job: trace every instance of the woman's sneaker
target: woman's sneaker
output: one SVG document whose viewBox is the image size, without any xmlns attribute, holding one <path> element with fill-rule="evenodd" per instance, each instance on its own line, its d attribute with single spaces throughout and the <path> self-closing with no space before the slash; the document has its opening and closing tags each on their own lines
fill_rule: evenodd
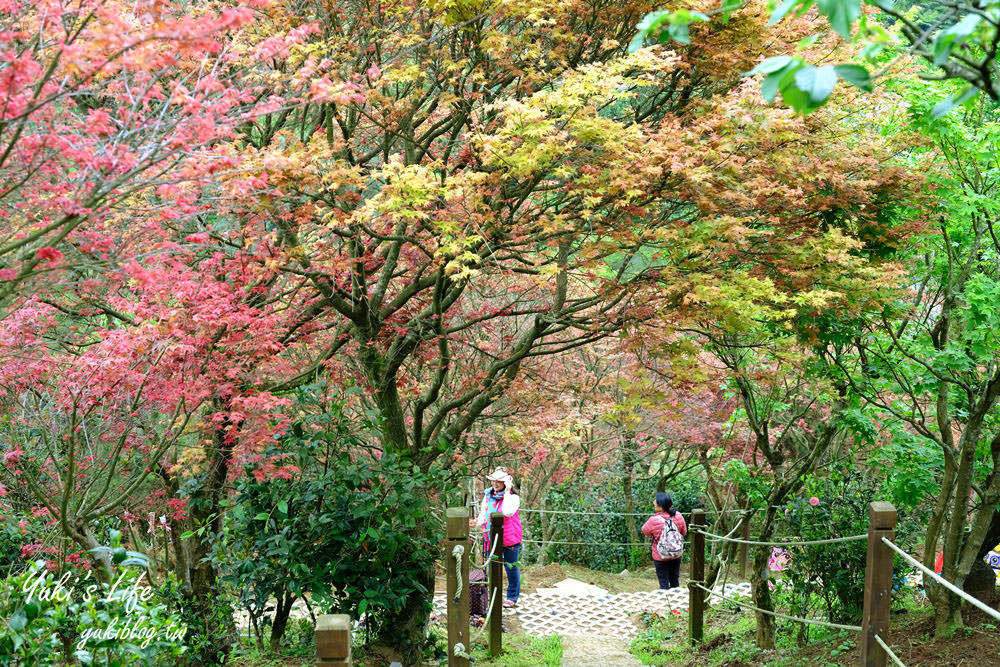
<svg viewBox="0 0 1000 667">
<path fill-rule="evenodd" d="M 503 607 L 507 608 L 511 608 L 516 606 L 516 601 L 508 599 L 506 599 L 503 603 Z"/>
</svg>

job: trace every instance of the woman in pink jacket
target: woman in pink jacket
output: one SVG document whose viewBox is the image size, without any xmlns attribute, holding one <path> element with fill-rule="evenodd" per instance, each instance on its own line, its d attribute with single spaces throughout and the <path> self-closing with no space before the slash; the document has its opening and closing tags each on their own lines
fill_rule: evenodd
<svg viewBox="0 0 1000 667">
<path fill-rule="evenodd" d="M 486 478 L 492 485 L 485 490 L 478 517 L 474 521 L 484 533 L 484 543 L 488 553 L 491 548 L 489 544 L 489 517 L 494 512 L 500 512 L 504 515 L 503 530 L 502 558 L 508 581 L 504 607 L 512 607 L 516 606 L 520 591 L 520 573 L 518 564 L 522 545 L 523 530 L 519 513 L 520 498 L 514 487 L 513 480 L 506 468 L 499 467 Z"/>
<path fill-rule="evenodd" d="M 658 492 L 654 498 L 654 514 L 644 524 L 641 529 L 642 534 L 652 537 L 652 555 L 660 589 L 667 589 L 679 587 L 679 573 L 681 560 L 680 556 L 670 560 L 662 560 L 657 551 L 657 544 L 661 533 L 666 527 L 668 522 L 672 522 L 681 536 L 686 536 L 687 530 L 686 522 L 681 514 L 674 509 L 671 497 L 668 493 Z"/>
</svg>

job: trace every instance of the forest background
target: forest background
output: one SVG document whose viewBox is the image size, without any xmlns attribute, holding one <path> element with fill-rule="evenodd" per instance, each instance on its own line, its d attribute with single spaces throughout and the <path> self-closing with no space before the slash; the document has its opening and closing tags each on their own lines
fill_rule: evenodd
<svg viewBox="0 0 1000 667">
<path fill-rule="evenodd" d="M 864 523 L 863 498 L 893 501 L 904 516 L 909 545 L 960 587 L 982 579 L 982 557 L 1000 537 L 997 188 L 996 2 L 972 9 L 944 4 L 891 10 L 853 2 L 736 4 L 579 1 L 176 2 L 8 2 L 1 20 L 0 283 L 0 502 L 8 592 L 39 573 L 78 573 L 108 587 L 121 576 L 143 577 L 156 591 L 142 613 L 188 631 L 182 643 L 161 641 L 123 651 L 113 640 L 77 647 L 82 633 L 127 612 L 81 598 L 42 606 L 11 593 L 3 599 L 3 654 L 24 661 L 223 664 L 237 640 L 234 610 L 246 612 L 260 642 L 280 647 L 294 601 L 365 617 L 368 636 L 417 661 L 424 649 L 443 507 L 476 502 L 471 480 L 498 463 L 513 469 L 527 508 L 645 511 L 653 489 L 673 490 L 682 509 L 706 505 L 724 532 L 748 520 L 757 539 Z M 634 516 L 574 524 L 531 516 L 530 537 L 636 540 Z M 536 554 L 611 569 L 640 563 L 644 553 L 551 548 Z M 929 586 L 939 633 L 962 621 L 953 595 Z M 754 551 L 754 604 L 774 607 L 764 576 L 770 551 Z M 774 646 L 774 621 L 759 616 L 756 642 Z M 826 609 L 831 618 L 854 614 L 847 591 Z"/>
</svg>

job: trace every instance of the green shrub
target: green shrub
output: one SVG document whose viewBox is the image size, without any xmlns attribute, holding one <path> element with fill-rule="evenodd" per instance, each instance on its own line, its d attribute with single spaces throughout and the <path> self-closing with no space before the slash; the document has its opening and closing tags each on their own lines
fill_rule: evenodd
<svg viewBox="0 0 1000 667">
<path fill-rule="evenodd" d="M 851 542 L 790 547 L 791 562 L 783 572 L 779 594 L 784 591 L 793 615 L 808 616 L 812 609 L 820 608 L 831 622 L 856 623 L 862 616 L 867 546 L 865 539 Z M 779 517 L 779 533 L 786 536 L 798 536 L 805 540 L 820 540 L 828 538 L 867 534 L 870 502 L 882 499 L 882 483 L 872 475 L 863 475 L 851 466 L 808 479 L 801 496 L 788 503 Z M 901 582 L 905 569 L 903 562 L 897 558 L 894 579 Z M 910 522 L 900 522 L 900 539 L 915 528 Z M 903 516 L 908 512 L 908 507 L 897 508 Z"/>
<path fill-rule="evenodd" d="M 408 598 L 416 591 L 428 592 L 422 578 L 436 555 L 436 544 L 441 532 L 432 527 L 430 491 L 436 487 L 435 477 L 396 456 L 387 454 L 378 459 L 344 452 L 330 456 L 321 467 L 314 464 L 327 449 L 327 433 L 310 440 L 297 428 L 272 454 L 292 452 L 302 473 L 291 479 L 259 479 L 249 473 L 235 483 L 237 497 L 227 515 L 223 539 L 216 545 L 215 556 L 224 573 L 223 581 L 235 591 L 261 637 L 268 636 L 272 650 L 277 648 L 285 631 L 286 612 L 275 610 L 276 600 L 286 602 L 308 596 L 313 608 L 363 619 L 368 637 L 380 637 L 389 615 L 407 610 Z"/>
<path fill-rule="evenodd" d="M 65 570 L 60 577 L 46 569 L 44 560 L 31 563 L 23 570 L 0 581 L 0 665 L 30 665 L 40 667 L 69 663 L 73 659 L 84 665 L 101 665 L 106 667 L 173 665 L 184 650 L 184 626 L 178 617 L 169 613 L 162 601 L 143 592 L 137 596 L 129 596 L 132 585 L 144 586 L 144 568 L 115 568 L 115 585 L 100 584 L 85 570 Z M 64 594 L 57 596 L 47 594 L 55 591 L 60 580 Z"/>
<path fill-rule="evenodd" d="M 157 589 L 157 596 L 188 630 L 184 639 L 185 653 L 183 659 L 177 661 L 176 665 L 189 665 L 216 664 L 225 659 L 227 647 L 232 639 L 233 617 L 235 606 L 233 595 L 223 588 L 216 585 L 209 600 L 192 600 L 192 596 L 182 589 L 181 583 L 173 573 L 169 573 L 165 579 Z M 198 609 L 194 604 L 202 604 L 206 609 Z"/>
</svg>

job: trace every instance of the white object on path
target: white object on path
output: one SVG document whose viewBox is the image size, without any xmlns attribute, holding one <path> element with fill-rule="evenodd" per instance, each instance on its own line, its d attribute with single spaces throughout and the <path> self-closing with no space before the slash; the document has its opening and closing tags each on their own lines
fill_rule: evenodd
<svg viewBox="0 0 1000 667">
<path fill-rule="evenodd" d="M 561 595 L 566 596 L 586 596 L 603 597 L 609 595 L 608 591 L 595 585 L 585 583 L 575 579 L 569 578 L 554 584 L 552 587 L 536 589 L 536 593 L 541 596 Z"/>
</svg>

